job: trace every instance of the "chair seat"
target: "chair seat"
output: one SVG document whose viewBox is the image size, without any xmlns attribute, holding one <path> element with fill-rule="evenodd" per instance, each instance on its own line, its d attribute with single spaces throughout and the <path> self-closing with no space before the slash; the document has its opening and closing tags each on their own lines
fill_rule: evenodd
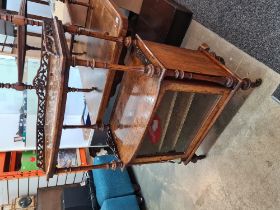
<svg viewBox="0 0 280 210">
<path fill-rule="evenodd" d="M 102 206 L 103 202 L 108 199 L 125 196 L 129 195 L 134 194 L 134 189 L 131 183 L 127 170 L 123 170 L 119 169 L 115 170 L 105 169 L 96 169 L 98 170 L 93 170 L 93 177 L 95 185 L 96 190 L 96 194 L 97 200 L 100 206 Z M 99 156 L 94 158 L 94 165 L 97 165 L 110 162 L 116 159 L 113 155 L 105 155 L 103 156 Z"/>
<path fill-rule="evenodd" d="M 140 210 L 139 206 L 137 202 L 136 196 L 134 195 L 130 195 L 128 196 L 127 196 L 116 198 L 109 199 L 105 201 L 104 202 L 101 208 L 101 210 Z"/>
</svg>

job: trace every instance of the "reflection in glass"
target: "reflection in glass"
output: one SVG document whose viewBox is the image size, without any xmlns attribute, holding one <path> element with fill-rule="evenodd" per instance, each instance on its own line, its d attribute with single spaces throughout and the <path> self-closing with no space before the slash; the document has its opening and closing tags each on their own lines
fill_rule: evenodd
<svg viewBox="0 0 280 210">
<path fill-rule="evenodd" d="M 180 153 L 185 152 L 201 127 L 204 121 L 210 113 L 212 109 L 217 103 L 220 97 L 220 95 L 196 93 L 167 91 L 164 96 L 147 130 L 146 135 L 138 153 L 138 155 L 157 155 L 173 152 Z"/>
</svg>

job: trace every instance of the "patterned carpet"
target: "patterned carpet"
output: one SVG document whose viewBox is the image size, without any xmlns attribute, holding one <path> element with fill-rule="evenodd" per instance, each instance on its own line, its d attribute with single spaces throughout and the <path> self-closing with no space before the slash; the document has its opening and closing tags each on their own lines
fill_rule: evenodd
<svg viewBox="0 0 280 210">
<path fill-rule="evenodd" d="M 233 0 L 229 1 L 227 0 L 174 0 L 178 3 L 187 7 L 193 11 L 194 15 L 194 19 L 221 36 L 233 44 L 265 64 L 280 74 L 280 0 Z"/>
</svg>

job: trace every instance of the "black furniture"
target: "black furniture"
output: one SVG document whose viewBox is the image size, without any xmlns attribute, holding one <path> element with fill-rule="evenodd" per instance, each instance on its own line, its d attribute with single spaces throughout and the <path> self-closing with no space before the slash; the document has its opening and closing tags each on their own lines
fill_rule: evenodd
<svg viewBox="0 0 280 210">
<path fill-rule="evenodd" d="M 139 15 L 138 20 L 135 26 L 135 32 L 140 35 L 141 39 L 163 43 L 176 46 L 180 46 L 180 45 L 191 22 L 192 18 L 192 12 L 184 7 L 171 0 L 143 0 L 141 11 Z"/>
<path fill-rule="evenodd" d="M 94 196 L 90 190 L 90 185 L 88 182 L 88 184 L 84 186 L 80 186 L 79 184 L 68 185 L 52 187 L 44 188 L 39 188 L 37 194 L 37 209 L 40 210 L 90 210 L 95 209 L 95 205 L 91 202 L 95 200 L 91 197 Z"/>
</svg>

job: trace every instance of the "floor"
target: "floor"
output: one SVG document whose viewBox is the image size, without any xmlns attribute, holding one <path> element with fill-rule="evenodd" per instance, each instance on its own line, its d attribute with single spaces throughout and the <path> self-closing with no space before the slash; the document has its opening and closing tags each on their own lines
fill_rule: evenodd
<svg viewBox="0 0 280 210">
<path fill-rule="evenodd" d="M 249 77 L 253 80 L 260 77 L 264 80 L 262 86 L 252 91 L 239 91 L 234 97 L 200 148 L 198 152 L 207 154 L 207 158 L 195 164 L 183 165 L 169 163 L 138 166 L 133 167 L 137 180 L 141 186 L 147 209 L 152 210 L 199 210 L 251 209 L 258 210 L 279 209 L 280 205 L 280 128 L 280 104 L 273 100 L 271 95 L 280 83 L 280 75 L 223 39 L 197 22 L 193 21 L 183 42 L 182 47 L 196 49 L 201 43 L 205 42 L 219 55 L 224 57 L 228 67 L 242 77 Z"/>
<path fill-rule="evenodd" d="M 250 0 L 243 1 L 235 0 L 230 1 L 226 0 L 213 1 L 205 0 L 174 0 L 191 9 L 194 13 L 194 19 L 232 43 L 236 46 L 267 65 L 274 70 L 280 73 L 280 65 L 279 67 L 280 59 L 280 42 L 280 18 L 279 14 L 280 6 L 280 1 L 276 0 L 258 0 L 260 1 Z"/>
</svg>

